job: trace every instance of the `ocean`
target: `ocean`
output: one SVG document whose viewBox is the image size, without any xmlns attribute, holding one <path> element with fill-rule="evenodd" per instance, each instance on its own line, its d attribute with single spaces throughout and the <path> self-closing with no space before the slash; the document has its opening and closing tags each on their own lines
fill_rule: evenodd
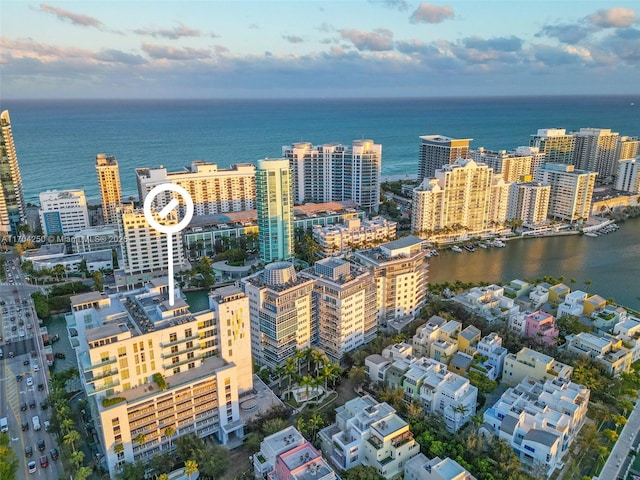
<svg viewBox="0 0 640 480">
<path fill-rule="evenodd" d="M 314 100 L 6 100 L 0 101 L 0 110 L 9 109 L 26 201 L 37 204 L 39 192 L 54 189 L 82 189 L 94 204 L 99 198 L 94 162 L 97 153 L 114 154 L 119 161 L 123 195 L 137 197 L 134 168 L 164 166 L 170 171 L 180 170 L 194 160 L 204 160 L 226 167 L 234 163 L 254 162 L 260 158 L 281 156 L 281 146 L 301 141 L 317 144 L 336 142 L 348 144 L 354 139 L 369 138 L 383 146 L 382 175 L 404 178 L 417 175 L 419 135 L 439 134 L 460 138 L 473 138 L 472 148 L 509 149 L 528 144 L 529 137 L 540 128 L 561 127 L 569 131 L 585 127 L 611 128 L 623 135 L 640 136 L 640 96 L 590 96 L 534 97 Z"/>
</svg>

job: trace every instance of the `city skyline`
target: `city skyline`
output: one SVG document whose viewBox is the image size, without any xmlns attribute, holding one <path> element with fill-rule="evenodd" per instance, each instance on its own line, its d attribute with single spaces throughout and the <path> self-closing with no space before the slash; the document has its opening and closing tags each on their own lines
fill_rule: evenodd
<svg viewBox="0 0 640 480">
<path fill-rule="evenodd" d="M 637 5 L 632 2 L 554 2 L 552 11 L 535 2 L 457 2 L 435 3 L 386 0 L 322 3 L 312 0 L 300 2 L 269 1 L 251 2 L 157 2 L 138 2 L 123 9 L 116 2 L 55 2 L 36 4 L 15 1 L 3 3 L 0 63 L 4 98 L 247 98 L 460 96 L 633 93 L 630 79 L 638 75 L 640 32 Z"/>
</svg>

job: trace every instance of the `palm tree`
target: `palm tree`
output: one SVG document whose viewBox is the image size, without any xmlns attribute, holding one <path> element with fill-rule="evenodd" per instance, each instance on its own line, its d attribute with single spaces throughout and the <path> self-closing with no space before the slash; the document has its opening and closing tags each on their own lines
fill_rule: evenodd
<svg viewBox="0 0 640 480">
<path fill-rule="evenodd" d="M 186 460 L 185 463 L 184 473 L 188 476 L 188 480 L 191 480 L 191 476 L 198 471 L 198 464 L 193 460 Z"/>
<path fill-rule="evenodd" d="M 82 465 L 85 455 L 83 451 L 79 450 L 77 451 L 73 451 L 71 454 L 71 462 L 78 468 Z"/>
<path fill-rule="evenodd" d="M 74 421 L 70 418 L 67 417 L 62 420 L 60 424 L 60 428 L 63 432 L 67 433 L 73 429 L 74 425 Z"/>
<path fill-rule="evenodd" d="M 161 473 L 157 478 L 157 480 L 170 480 L 170 477 L 165 473 Z"/>
<path fill-rule="evenodd" d="M 311 439 L 312 443 L 315 441 L 316 433 L 324 424 L 324 419 L 319 413 L 315 413 L 308 419 L 308 423 L 311 434 Z"/>
<path fill-rule="evenodd" d="M 144 433 L 140 433 L 135 436 L 134 441 L 141 445 L 145 443 L 146 443 L 146 436 Z"/>
<path fill-rule="evenodd" d="M 456 431 L 462 416 L 463 419 L 465 415 L 465 414 L 469 412 L 469 408 L 465 405 L 464 404 L 460 404 L 453 407 L 452 406 L 452 410 L 454 413 L 456 427 Z"/>
<path fill-rule="evenodd" d="M 63 438 L 63 443 L 71 446 L 73 451 L 75 451 L 75 442 L 79 441 L 81 437 L 80 436 L 79 432 L 75 430 L 70 430 Z"/>
<path fill-rule="evenodd" d="M 116 455 L 124 451 L 124 445 L 121 443 L 115 443 L 113 447 L 113 450 Z"/>
<path fill-rule="evenodd" d="M 164 436 L 168 437 L 169 441 L 169 449 L 170 451 L 172 447 L 172 443 L 171 438 L 176 432 L 174 427 L 170 426 L 169 426 L 165 428 L 163 434 Z"/>
</svg>

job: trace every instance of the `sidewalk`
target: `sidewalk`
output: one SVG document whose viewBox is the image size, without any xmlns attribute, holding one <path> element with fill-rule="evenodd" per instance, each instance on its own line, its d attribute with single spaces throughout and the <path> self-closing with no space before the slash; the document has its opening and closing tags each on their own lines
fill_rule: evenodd
<svg viewBox="0 0 640 480">
<path fill-rule="evenodd" d="M 626 461 L 628 458 L 628 454 L 635 442 L 637 446 L 638 434 L 640 427 L 640 410 L 638 407 L 638 402 L 636 402 L 635 408 L 629 417 L 604 466 L 598 478 L 600 480 L 613 480 L 617 479 L 619 474 L 623 475 L 627 472 L 621 471 L 623 466 L 626 468 L 630 463 Z"/>
</svg>

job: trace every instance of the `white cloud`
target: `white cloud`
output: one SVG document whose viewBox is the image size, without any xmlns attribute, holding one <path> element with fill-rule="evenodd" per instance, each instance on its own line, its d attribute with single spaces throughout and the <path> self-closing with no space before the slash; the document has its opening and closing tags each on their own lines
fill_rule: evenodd
<svg viewBox="0 0 640 480">
<path fill-rule="evenodd" d="M 440 23 L 448 19 L 453 19 L 455 16 L 453 9 L 449 6 L 440 6 L 427 3 L 421 3 L 411 16 L 409 20 L 413 23 L 430 23 L 428 24 Z"/>
</svg>

